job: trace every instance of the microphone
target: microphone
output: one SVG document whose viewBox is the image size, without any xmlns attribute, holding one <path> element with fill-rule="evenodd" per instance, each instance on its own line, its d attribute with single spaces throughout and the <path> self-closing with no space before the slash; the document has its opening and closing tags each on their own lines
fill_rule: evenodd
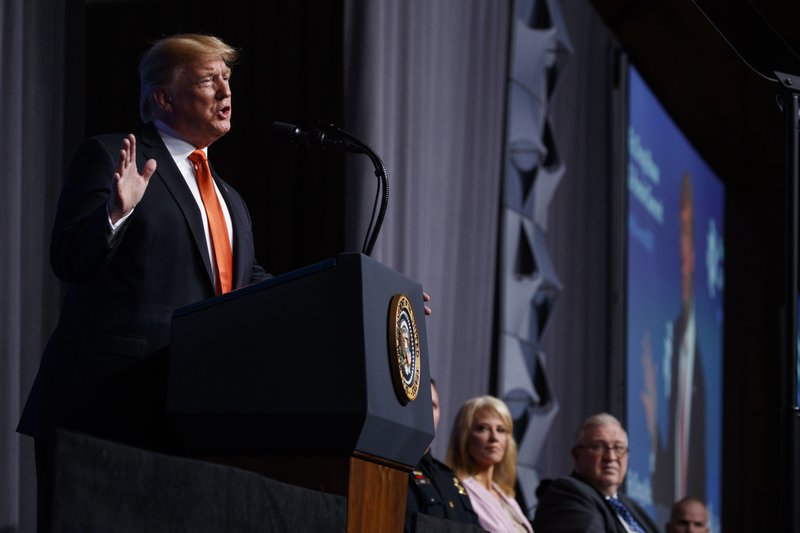
<svg viewBox="0 0 800 533">
<path fill-rule="evenodd" d="M 273 122 L 271 126 L 272 137 L 276 140 L 298 146 L 305 146 L 310 148 L 323 150 L 330 147 L 353 153 L 366 154 L 373 163 L 375 176 L 378 180 L 378 190 L 362 248 L 363 254 L 370 256 L 384 219 L 388 203 L 389 193 L 388 178 L 385 167 L 380 157 L 367 144 L 356 137 L 331 123 L 319 122 L 320 129 L 304 130 L 293 124 L 281 122 Z"/>
<path fill-rule="evenodd" d="M 272 138 L 278 141 L 285 142 L 297 146 L 302 146 L 318 150 L 322 150 L 329 148 L 343 150 L 347 152 L 358 153 L 364 152 L 361 147 L 349 142 L 345 139 L 340 137 L 334 137 L 330 134 L 322 130 L 318 129 L 305 130 L 293 124 L 276 121 L 272 123 L 271 128 Z"/>
</svg>

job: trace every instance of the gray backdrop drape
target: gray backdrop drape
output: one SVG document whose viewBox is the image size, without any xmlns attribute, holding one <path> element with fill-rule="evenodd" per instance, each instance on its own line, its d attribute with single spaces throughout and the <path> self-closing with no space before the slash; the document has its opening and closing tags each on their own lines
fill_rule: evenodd
<svg viewBox="0 0 800 533">
<path fill-rule="evenodd" d="M 0 197 L 0 237 L 4 250 L 0 257 L 0 347 L 0 511 L 0 531 L 35 531 L 35 483 L 32 440 L 15 433 L 17 421 L 38 364 L 44 341 L 55 323 L 59 301 L 59 285 L 50 270 L 48 256 L 49 233 L 62 174 L 64 34 L 64 8 L 62 3 L 43 0 L 3 0 L 0 4 L 0 74 L 4 80 L 0 87 L 0 100 L 4 103 L 0 117 L 0 153 L 3 193 Z"/>
<path fill-rule="evenodd" d="M 372 257 L 420 282 L 432 298 L 433 315 L 427 319 L 430 370 L 440 387 L 442 414 L 433 453 L 443 458 L 453 416 L 464 400 L 489 391 L 495 275 L 509 29 L 511 1 L 413 0 L 404 2 L 355 0 L 346 3 L 345 60 L 346 123 L 352 132 L 369 141 L 384 160 L 390 178 L 390 206 Z M 371 167 L 357 160 L 350 168 L 351 189 L 348 198 L 358 198 L 349 220 L 348 235 L 356 243 L 348 248 L 360 249 L 376 187 Z"/>
</svg>

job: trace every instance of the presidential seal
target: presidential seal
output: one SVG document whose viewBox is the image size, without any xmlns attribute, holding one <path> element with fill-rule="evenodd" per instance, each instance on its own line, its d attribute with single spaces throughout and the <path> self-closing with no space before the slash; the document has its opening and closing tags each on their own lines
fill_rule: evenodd
<svg viewBox="0 0 800 533">
<path fill-rule="evenodd" d="M 419 337 L 413 310 L 408 297 L 402 294 L 397 294 L 391 300 L 389 316 L 389 346 L 390 368 L 394 388 L 399 400 L 405 404 L 416 399 L 419 389 L 421 370 L 421 358 Z"/>
</svg>

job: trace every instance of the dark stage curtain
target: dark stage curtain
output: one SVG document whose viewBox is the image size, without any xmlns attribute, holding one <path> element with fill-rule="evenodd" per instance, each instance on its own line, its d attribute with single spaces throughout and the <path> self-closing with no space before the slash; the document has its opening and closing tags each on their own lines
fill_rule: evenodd
<svg viewBox="0 0 800 533">
<path fill-rule="evenodd" d="M 81 68 L 66 64 L 65 21 L 71 13 L 66 3 L 43 0 L 4 0 L 0 5 L 0 74 L 4 81 L 0 86 L 4 110 L 0 115 L 0 180 L 3 190 L 0 200 L 0 240 L 4 248 L 0 258 L 0 347 L 0 531 L 35 531 L 35 481 L 32 440 L 16 433 L 17 421 L 37 368 L 46 337 L 55 324 L 60 297 L 60 286 L 50 271 L 48 245 L 54 210 L 63 172 L 64 132 L 70 130 L 71 125 L 65 125 L 69 94 L 63 82 L 65 71 L 79 73 Z"/>
</svg>

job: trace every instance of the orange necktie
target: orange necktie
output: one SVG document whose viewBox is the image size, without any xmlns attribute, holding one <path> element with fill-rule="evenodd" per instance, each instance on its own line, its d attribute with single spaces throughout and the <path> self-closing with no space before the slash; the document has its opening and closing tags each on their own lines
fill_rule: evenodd
<svg viewBox="0 0 800 533">
<path fill-rule="evenodd" d="M 232 255 L 228 231 L 222 208 L 216 193 L 207 158 L 203 150 L 197 149 L 189 155 L 189 159 L 194 163 L 197 181 L 208 220 L 213 255 L 212 260 L 216 266 L 216 275 L 215 286 L 217 295 L 230 292 L 232 288 Z"/>
</svg>

